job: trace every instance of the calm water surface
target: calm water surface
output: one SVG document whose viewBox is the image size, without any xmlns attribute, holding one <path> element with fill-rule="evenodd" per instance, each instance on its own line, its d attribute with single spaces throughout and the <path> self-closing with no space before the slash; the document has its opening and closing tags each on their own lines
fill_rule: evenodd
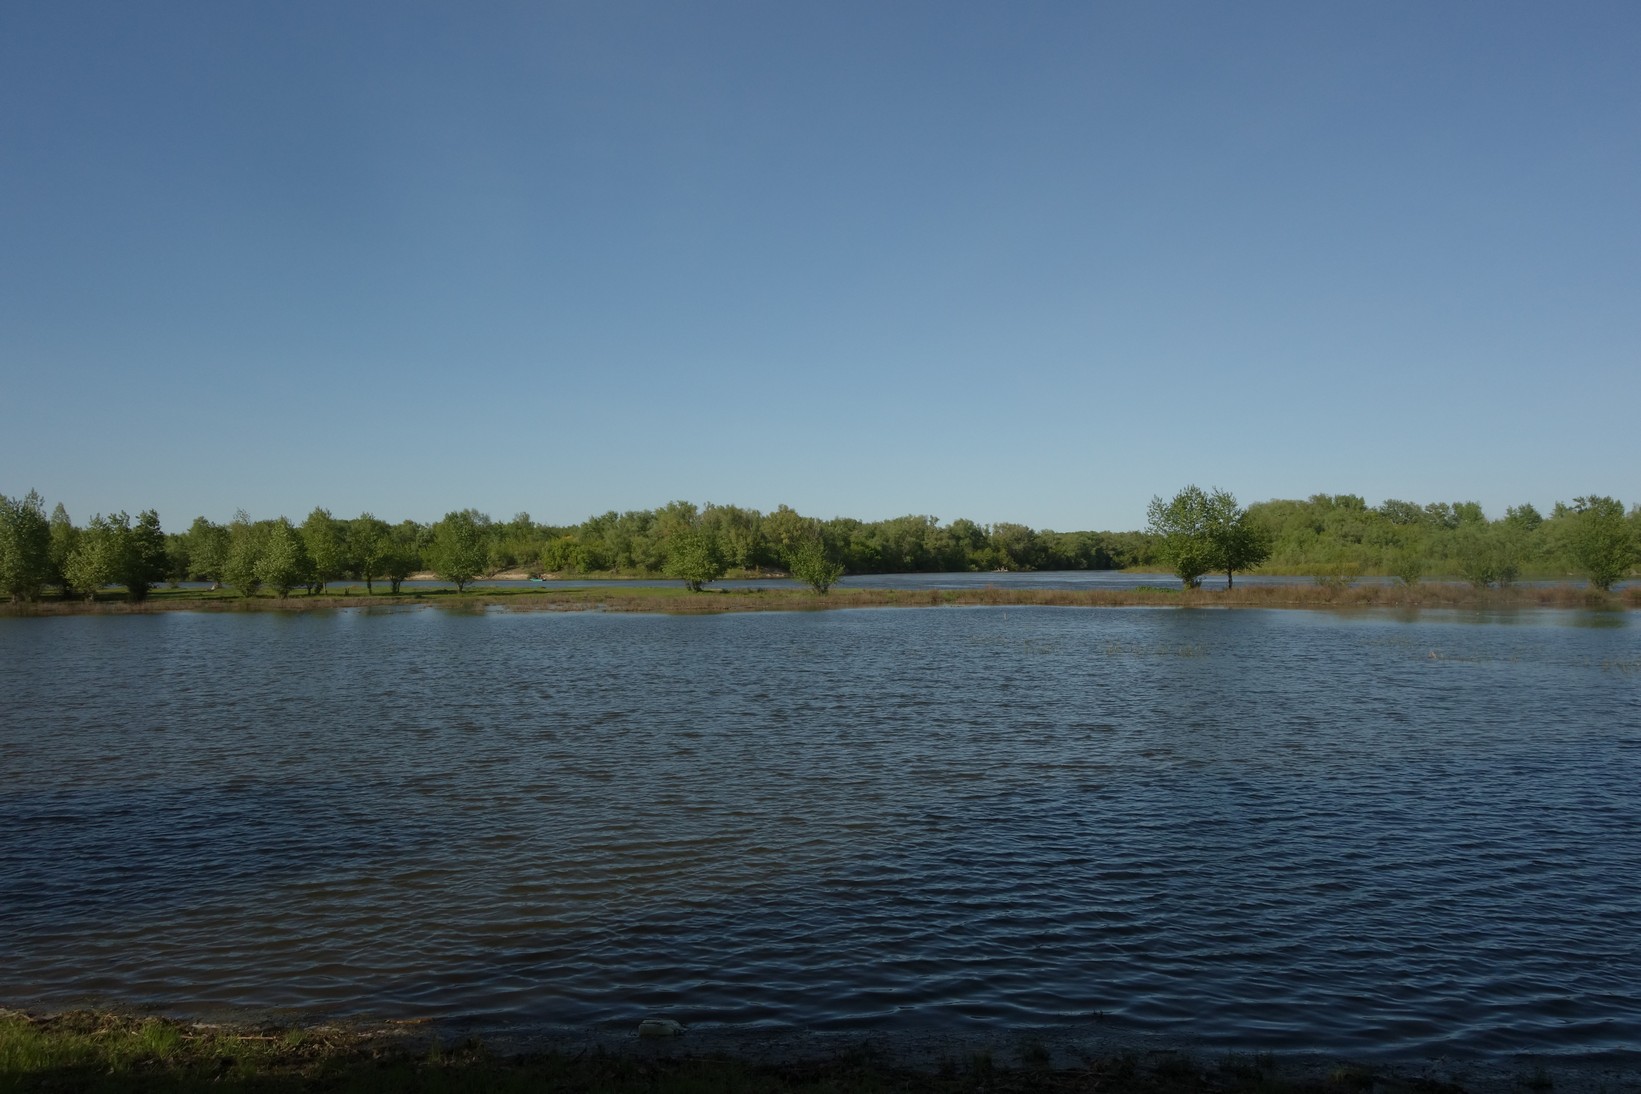
<svg viewBox="0 0 1641 1094">
<path fill-rule="evenodd" d="M 894 1032 L 1094 1029 L 1212 1046 L 1485 1058 L 1519 1051 L 1615 1058 L 1636 1050 L 1641 1007 L 1641 634 L 1632 615 L 1536 612 L 1501 616 L 1140 609 L 950 608 L 696 617 L 417 610 L 0 619 L 0 1004 L 296 1008 L 573 1028 L 616 1027 L 661 1012 L 700 1027 Z"/>
</svg>

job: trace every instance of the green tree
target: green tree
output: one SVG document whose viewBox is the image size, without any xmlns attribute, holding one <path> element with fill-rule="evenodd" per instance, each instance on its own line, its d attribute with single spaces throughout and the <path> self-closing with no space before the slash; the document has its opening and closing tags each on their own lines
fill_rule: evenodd
<svg viewBox="0 0 1641 1094">
<path fill-rule="evenodd" d="M 690 591 L 699 592 L 704 584 L 722 577 L 727 568 L 714 537 L 710 533 L 697 529 L 675 532 L 668 540 L 668 550 L 664 571 L 667 575 L 683 580 Z"/>
<path fill-rule="evenodd" d="M 1237 504 L 1233 494 L 1216 488 L 1210 494 L 1191 484 L 1167 502 L 1155 496 L 1148 508 L 1149 532 L 1160 540 L 1162 558 L 1169 563 L 1187 588 L 1197 588 L 1204 573 L 1226 571 L 1229 589 L 1236 571 L 1245 571 L 1259 566 L 1271 554 L 1271 537 L 1260 522 Z M 1351 521 L 1361 520 L 1368 511 L 1361 499 L 1351 494 L 1331 498 L 1321 495 L 1312 499 L 1312 505 L 1345 513 Z"/>
<path fill-rule="evenodd" d="M 1426 571 L 1427 561 L 1423 552 L 1416 547 L 1408 546 L 1402 548 L 1390 557 L 1390 572 L 1398 578 L 1404 587 L 1411 588 L 1419 584 L 1421 578 Z"/>
<path fill-rule="evenodd" d="M 398 595 L 403 581 L 422 569 L 423 562 L 421 554 L 424 528 L 414 521 L 406 520 L 392 527 L 388 548 L 382 562 L 382 574 L 390 583 L 390 590 L 393 595 Z"/>
<path fill-rule="evenodd" d="M 1214 569 L 1227 572 L 1227 589 L 1232 587 L 1234 572 L 1255 569 L 1268 558 L 1271 550 L 1270 537 L 1262 526 L 1249 516 L 1248 511 L 1238 506 L 1233 495 L 1217 488 L 1208 496 L 1207 533 L 1210 542 Z"/>
<path fill-rule="evenodd" d="M 94 516 L 68 560 L 66 577 L 73 588 L 91 598 L 97 589 L 107 584 L 125 585 L 130 601 L 143 601 L 153 585 L 165 580 L 168 570 L 165 537 L 155 510 L 144 510 L 134 524 L 126 512 Z"/>
<path fill-rule="evenodd" d="M 388 557 L 393 548 L 392 530 L 387 523 L 366 512 L 349 523 L 347 534 L 348 551 L 359 577 L 367 583 L 367 595 L 373 594 L 373 579 L 384 575 Z"/>
<path fill-rule="evenodd" d="M 188 543 L 189 565 L 189 574 L 212 583 L 213 589 L 222 587 L 230 546 L 230 536 L 228 528 L 210 521 L 203 516 L 197 516 L 185 534 Z"/>
<path fill-rule="evenodd" d="M 823 595 L 828 593 L 829 589 L 843 574 L 844 566 L 829 555 L 821 538 L 817 535 L 802 541 L 790 551 L 787 563 L 788 569 L 792 577 L 807 584 L 816 592 Z"/>
<path fill-rule="evenodd" d="M 1575 568 L 1585 574 L 1592 588 L 1605 592 L 1615 583 L 1625 578 L 1636 561 L 1638 553 L 1634 536 L 1626 521 L 1623 504 L 1612 497 L 1590 495 L 1576 498 L 1569 512 L 1564 534 L 1566 551 Z"/>
<path fill-rule="evenodd" d="M 313 565 L 300 531 L 286 518 L 282 516 L 267 526 L 266 536 L 256 566 L 256 575 L 260 582 L 270 587 L 280 599 L 286 598 L 293 589 L 308 585 L 312 579 Z"/>
<path fill-rule="evenodd" d="M 116 534 L 110 522 L 100 515 L 94 515 L 80 535 L 64 566 L 66 585 L 89 601 L 94 599 L 97 590 L 117 579 L 119 547 Z"/>
<path fill-rule="evenodd" d="M 0 494 L 0 587 L 14 600 L 34 599 L 50 575 L 51 526 L 43 510 L 43 499 L 32 489 L 25 497 L 16 500 Z"/>
<path fill-rule="evenodd" d="M 120 571 L 114 580 L 126 586 L 131 601 L 144 601 L 152 586 L 166 580 L 170 570 L 166 538 L 155 509 L 141 511 L 136 521 L 123 536 L 119 558 Z M 124 522 L 125 514 L 121 513 L 117 516 Z"/>
<path fill-rule="evenodd" d="M 1507 521 L 1488 524 L 1462 523 L 1452 534 L 1455 561 L 1460 575 L 1474 587 L 1483 588 L 1493 585 L 1508 586 L 1519 575 L 1522 533 Z"/>
<path fill-rule="evenodd" d="M 1211 511 L 1209 496 L 1193 484 L 1186 487 L 1167 502 L 1155 495 L 1148 507 L 1148 532 L 1159 539 L 1159 554 L 1188 589 L 1198 587 L 1204 574 L 1216 569 L 1219 561 L 1210 533 Z"/>
<path fill-rule="evenodd" d="M 426 554 L 428 564 L 441 579 L 455 584 L 459 593 L 485 570 L 489 555 L 488 537 L 486 533 L 488 518 L 472 510 L 449 513 L 433 526 L 432 542 Z"/>
<path fill-rule="evenodd" d="M 67 577 L 68 560 L 78 545 L 81 533 L 71 520 L 63 504 L 59 503 L 55 506 L 50 522 L 49 571 L 48 581 L 60 587 L 65 598 L 72 597 L 74 590 Z"/>
<path fill-rule="evenodd" d="M 253 596 L 261 586 L 260 561 L 267 538 L 267 524 L 261 522 L 253 523 L 243 510 L 237 510 L 227 529 L 228 542 L 223 564 L 222 581 L 245 597 Z"/>
<path fill-rule="evenodd" d="M 311 562 L 309 585 L 310 592 L 316 594 L 322 592 L 328 583 L 343 578 L 349 564 L 345 524 L 334 519 L 329 511 L 321 507 L 315 507 L 300 527 L 304 547 Z"/>
</svg>

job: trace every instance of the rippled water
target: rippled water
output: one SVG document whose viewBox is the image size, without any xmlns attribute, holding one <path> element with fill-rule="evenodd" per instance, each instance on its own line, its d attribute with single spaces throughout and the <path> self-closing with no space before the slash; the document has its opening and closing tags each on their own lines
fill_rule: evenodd
<svg viewBox="0 0 1641 1094">
<path fill-rule="evenodd" d="M 1627 614 L 1416 615 L 1147 609 L 949 608 L 690 617 L 416 610 L 1 619 L 0 1003 L 284 1007 L 588 1028 L 664 1012 L 700 1027 L 866 1031 L 1085 1030 L 1185 1038 L 1202 1045 L 1390 1055 L 1564 1053 L 1593 1058 L 1635 1049 L 1641 1006 L 1641 631 Z"/>
</svg>

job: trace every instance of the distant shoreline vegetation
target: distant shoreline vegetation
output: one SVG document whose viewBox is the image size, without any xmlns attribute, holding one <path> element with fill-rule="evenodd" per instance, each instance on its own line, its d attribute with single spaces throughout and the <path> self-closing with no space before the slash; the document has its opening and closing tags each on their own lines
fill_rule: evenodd
<svg viewBox="0 0 1641 1094">
<path fill-rule="evenodd" d="M 1566 582 L 1480 589 L 1462 582 L 1426 582 L 1412 588 L 1382 581 L 1344 584 L 1325 579 L 1307 584 L 1241 585 L 1233 589 L 1144 586 L 1114 589 L 976 587 L 964 589 L 834 587 L 825 595 L 806 588 L 717 588 L 698 596 L 684 586 L 578 585 L 573 580 L 515 587 L 471 586 L 460 592 L 448 587 L 368 594 L 356 585 L 316 594 L 302 590 L 281 598 L 267 591 L 247 598 L 227 589 L 157 589 L 141 601 L 132 601 L 123 590 L 105 590 L 92 601 L 51 597 L 8 604 L 0 601 L 0 616 L 50 616 L 96 614 L 143 614 L 172 611 L 226 612 L 439 609 L 473 612 L 492 608 L 521 611 L 585 611 L 690 614 L 893 607 L 1035 606 L 1097 608 L 1154 607 L 1202 608 L 1357 609 L 1505 611 L 1529 609 L 1641 609 L 1641 585 L 1606 593 Z"/>
<path fill-rule="evenodd" d="M 409 576 L 430 570 L 462 592 L 474 581 L 505 571 L 566 578 L 596 575 L 674 577 L 694 592 L 727 575 L 791 575 L 821 596 L 844 574 L 1147 569 L 1172 570 L 1189 591 L 1206 572 L 1249 572 L 1314 576 L 1321 586 L 1349 587 L 1358 576 L 1393 577 L 1410 590 L 1427 578 L 1457 579 L 1477 590 L 1507 591 L 1521 579 L 1585 580 L 1599 592 L 1628 577 L 1641 557 L 1641 510 L 1598 495 L 1556 504 L 1548 517 L 1524 504 L 1491 521 L 1475 502 L 1417 504 L 1393 499 L 1371 508 L 1359 495 L 1314 495 L 1307 500 L 1267 500 L 1241 509 L 1229 493 L 1190 486 L 1167 501 L 1154 498 L 1146 531 L 1051 531 L 1005 522 L 989 525 L 917 515 L 872 522 L 807 517 L 784 505 L 770 514 L 735 506 L 676 501 L 656 509 L 605 513 L 573 526 L 542 525 L 523 512 L 504 522 L 468 508 L 432 523 L 386 522 L 367 512 L 348 520 L 317 507 L 298 524 L 288 518 L 254 519 L 242 511 L 224 526 L 198 516 L 186 531 L 166 532 L 154 512 L 97 514 L 78 526 L 59 502 L 48 517 L 43 499 L 33 491 L 18 499 L 0 494 L 0 594 L 14 604 L 65 602 L 142 604 L 153 590 L 184 581 L 207 581 L 242 599 L 303 597 L 311 606 L 339 581 L 363 582 L 369 595 L 382 583 L 396 597 Z"/>
</svg>

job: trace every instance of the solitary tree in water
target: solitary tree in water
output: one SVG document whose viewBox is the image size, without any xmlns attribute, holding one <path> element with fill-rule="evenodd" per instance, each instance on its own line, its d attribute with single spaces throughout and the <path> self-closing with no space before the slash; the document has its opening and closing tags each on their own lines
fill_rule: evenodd
<svg viewBox="0 0 1641 1094">
<path fill-rule="evenodd" d="M 1221 570 L 1227 573 L 1227 588 L 1231 587 L 1235 571 L 1255 568 L 1270 555 L 1269 539 L 1229 492 L 1217 489 L 1210 494 L 1191 484 L 1167 501 L 1155 496 L 1148 508 L 1149 532 L 1162 540 L 1162 555 L 1187 588 L 1198 588 L 1203 574 Z"/>
<path fill-rule="evenodd" d="M 845 567 L 830 557 L 821 538 L 817 535 L 802 540 L 789 554 L 788 567 L 792 577 L 806 583 L 817 593 L 826 594 L 831 586 L 843 573 Z"/>
<path fill-rule="evenodd" d="M 1585 573 L 1592 587 L 1604 592 L 1627 575 L 1637 558 L 1637 547 L 1631 531 L 1626 522 L 1622 503 L 1614 498 L 1603 496 L 1577 497 L 1568 516 L 1567 551 L 1576 567 Z"/>
<path fill-rule="evenodd" d="M 714 537 L 707 531 L 695 529 L 672 534 L 664 571 L 669 575 L 683 580 L 690 591 L 700 592 L 703 584 L 722 577 L 727 568 Z"/>
</svg>

